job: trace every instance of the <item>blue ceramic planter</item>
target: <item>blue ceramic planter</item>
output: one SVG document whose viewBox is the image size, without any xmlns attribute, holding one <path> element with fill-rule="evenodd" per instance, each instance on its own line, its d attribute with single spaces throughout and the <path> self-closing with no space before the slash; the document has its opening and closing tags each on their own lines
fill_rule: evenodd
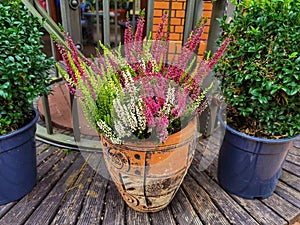
<svg viewBox="0 0 300 225">
<path fill-rule="evenodd" d="M 283 165 L 289 149 L 291 147 L 292 143 L 295 138 L 274 140 L 268 139 L 258 138 L 246 135 L 235 130 L 225 124 L 221 116 L 222 110 L 221 110 L 218 116 L 222 126 L 226 127 L 224 139 L 219 153 L 218 164 L 218 180 L 221 186 L 227 191 L 238 196 L 249 199 L 269 197 L 274 191 L 282 170 Z"/>
<path fill-rule="evenodd" d="M 28 124 L 24 127 L 14 132 L 4 135 L 0 136 L 0 205 L 8 203 L 19 199 L 28 193 L 32 190 L 36 183 L 37 170 L 36 169 L 36 152 L 35 139 L 36 123 L 38 119 L 38 113 L 35 109 L 35 118 Z"/>
</svg>

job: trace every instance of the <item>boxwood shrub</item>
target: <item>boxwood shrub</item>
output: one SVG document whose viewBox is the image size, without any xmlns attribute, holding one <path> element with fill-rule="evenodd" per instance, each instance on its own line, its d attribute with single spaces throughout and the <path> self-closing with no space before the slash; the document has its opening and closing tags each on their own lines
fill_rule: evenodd
<svg viewBox="0 0 300 225">
<path fill-rule="evenodd" d="M 41 40 L 42 35 L 40 22 L 29 14 L 25 6 L 18 0 L 1 0 L 0 5 L 0 94 L 0 135 L 6 134 L 20 128 L 30 121 L 34 115 L 33 108 L 33 101 L 40 93 L 49 94 L 49 89 L 48 85 L 49 81 L 48 70 L 53 63 L 53 59 L 47 59 L 45 54 L 42 52 L 43 46 Z"/>
<path fill-rule="evenodd" d="M 228 109 L 227 116 L 229 125 L 238 130 L 254 136 L 269 138 L 276 138 L 291 137 L 300 133 L 300 46 L 299 42 L 300 32 L 300 0 L 244 0 L 240 4 L 234 3 L 237 7 L 232 21 L 228 23 L 228 19 L 225 17 L 220 20 L 223 33 L 220 39 L 230 37 L 231 41 L 225 54 L 216 68 L 220 83 L 222 89 L 228 105 Z"/>
</svg>

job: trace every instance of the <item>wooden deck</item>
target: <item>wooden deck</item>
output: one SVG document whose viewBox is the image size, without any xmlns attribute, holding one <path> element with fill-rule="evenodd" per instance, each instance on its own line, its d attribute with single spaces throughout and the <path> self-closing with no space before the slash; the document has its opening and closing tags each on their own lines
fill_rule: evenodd
<svg viewBox="0 0 300 225">
<path fill-rule="evenodd" d="M 215 151 L 211 151 L 219 139 L 213 136 L 208 139 L 200 140 L 193 163 L 185 179 L 175 197 L 168 207 L 157 213 L 139 213 L 126 206 L 113 183 L 103 177 L 98 173 L 104 174 L 105 166 L 100 153 L 67 152 L 66 150 L 51 146 L 37 141 L 38 182 L 33 191 L 19 201 L 0 206 L 0 225 L 11 225 L 26 224 L 31 225 L 60 224 L 83 224 L 87 225 L 94 224 L 114 224 L 118 225 L 127 224 L 155 225 L 176 224 L 184 225 L 195 224 L 243 224 L 248 225 L 257 224 L 276 225 L 296 223 L 300 221 L 300 149 L 295 147 L 290 150 L 284 169 L 274 194 L 269 198 L 262 200 L 246 200 L 226 193 L 218 184 L 216 177 L 217 156 Z M 300 145 L 300 141 L 296 141 L 295 146 Z"/>
</svg>

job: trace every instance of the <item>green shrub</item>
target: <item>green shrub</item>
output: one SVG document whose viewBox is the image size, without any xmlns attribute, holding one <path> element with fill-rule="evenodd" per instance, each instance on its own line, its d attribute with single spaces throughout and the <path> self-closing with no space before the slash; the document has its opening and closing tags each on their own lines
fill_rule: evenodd
<svg viewBox="0 0 300 225">
<path fill-rule="evenodd" d="M 0 88 L 0 135 L 2 135 L 18 129 L 31 120 L 34 115 L 33 110 L 33 102 L 34 98 L 38 97 L 40 93 L 48 94 L 50 90 L 47 86 L 49 83 L 49 79 L 47 71 L 53 63 L 53 60 L 47 59 L 45 54 L 42 52 L 41 35 L 41 25 L 39 21 L 28 13 L 27 10 L 19 0 L 2 0 L 0 3 Z"/>
<path fill-rule="evenodd" d="M 237 9 L 234 14 L 234 18 L 230 23 L 226 23 L 226 17 L 220 20 L 222 28 L 224 32 L 220 39 L 230 36 L 231 42 L 225 54 L 217 66 L 218 76 L 221 80 L 220 84 L 229 107 L 227 113 L 229 125 L 236 129 L 254 136 L 273 138 L 290 137 L 300 133 L 300 46 L 299 42 L 300 34 L 300 0 L 247 0 L 235 5 Z"/>
</svg>

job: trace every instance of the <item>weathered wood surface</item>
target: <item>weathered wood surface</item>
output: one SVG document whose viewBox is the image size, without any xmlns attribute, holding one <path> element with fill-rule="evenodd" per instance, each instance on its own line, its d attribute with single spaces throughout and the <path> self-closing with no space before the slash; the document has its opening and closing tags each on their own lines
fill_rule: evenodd
<svg viewBox="0 0 300 225">
<path fill-rule="evenodd" d="M 37 141 L 38 182 L 33 191 L 19 201 L 0 206 L 0 224 L 7 225 L 25 224 L 29 225 L 64 224 L 75 224 L 88 225 L 92 224 L 139 225 L 154 225 L 175 224 L 186 225 L 193 224 L 197 225 L 206 224 L 272 224 L 276 225 L 300 222 L 300 149 L 294 147 L 289 153 L 279 182 L 273 195 L 266 199 L 247 200 L 227 193 L 219 186 L 216 178 L 218 145 L 221 139 L 216 135 L 200 141 L 191 167 L 185 179 L 173 200 L 168 207 L 157 213 L 140 213 L 133 210 L 125 204 L 113 183 L 105 178 L 108 176 L 100 153 L 90 153 L 74 152 L 68 153 L 64 150 Z"/>
</svg>

